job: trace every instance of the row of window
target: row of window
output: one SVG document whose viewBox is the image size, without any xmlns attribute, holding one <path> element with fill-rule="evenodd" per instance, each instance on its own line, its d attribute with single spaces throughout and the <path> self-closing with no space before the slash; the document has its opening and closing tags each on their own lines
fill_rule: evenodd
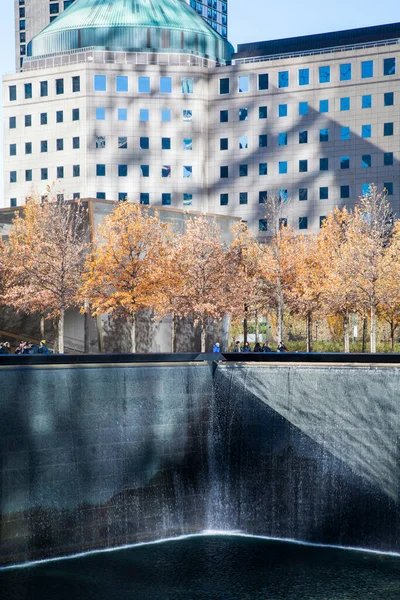
<svg viewBox="0 0 400 600">
<path fill-rule="evenodd" d="M 172 169 L 171 165 L 161 165 L 160 176 L 162 178 L 170 178 L 172 175 Z M 128 177 L 128 164 L 117 164 L 117 173 L 119 177 Z M 184 165 L 182 171 L 182 178 L 193 178 L 193 165 Z M 150 178 L 150 165 L 139 165 L 139 173 L 142 178 Z M 105 177 L 107 173 L 106 164 L 96 164 L 96 176 L 101 177 Z M 56 169 L 56 179 L 63 179 L 65 171 L 64 166 L 58 166 Z M 80 177 L 80 165 L 72 165 L 72 177 Z M 32 181 L 32 169 L 25 169 L 25 181 Z M 17 183 L 17 171 L 10 171 L 10 183 Z M 48 179 L 48 168 L 41 168 L 41 179 L 44 180 Z"/>
<path fill-rule="evenodd" d="M 117 75 L 115 78 L 115 85 L 112 86 L 115 92 L 127 93 L 130 91 L 129 76 L 125 75 Z M 136 91 L 139 93 L 151 93 L 151 77 L 147 76 L 137 76 L 137 82 Z M 107 75 L 95 74 L 93 83 L 94 91 L 101 92 L 107 92 L 109 87 L 107 83 Z M 158 91 L 162 94 L 171 94 L 173 85 L 172 77 L 166 76 L 161 76 L 159 79 Z M 192 94 L 194 90 L 194 79 L 185 77 L 186 78 L 181 78 L 180 87 L 181 93 L 186 94 Z"/>
<path fill-rule="evenodd" d="M 106 136 L 95 136 L 94 145 L 96 149 L 101 149 L 106 148 Z M 144 150 L 150 149 L 150 137 L 139 137 L 139 149 Z M 117 148 L 122 149 L 128 149 L 128 136 L 118 136 L 118 143 Z M 163 137 L 161 140 L 161 150 L 171 150 L 172 146 L 170 137 Z M 192 138 L 183 138 L 182 143 L 182 149 L 188 151 L 192 150 L 193 146 Z M 58 138 L 57 137 L 55 151 L 64 151 L 64 138 Z M 49 145 L 48 140 L 40 140 L 40 152 L 49 152 Z M 13 143 L 9 145 L 9 150 L 10 156 L 17 156 L 17 143 Z M 80 147 L 80 137 L 72 137 L 72 148 L 76 149 Z M 32 154 L 32 142 L 25 142 L 25 154 Z"/>
<path fill-rule="evenodd" d="M 24 99 L 33 99 L 33 83 L 24 83 L 23 86 L 23 95 Z M 40 97 L 47 97 L 49 94 L 49 83 L 46 79 L 45 81 L 39 81 L 39 93 Z M 60 78 L 55 80 L 54 84 L 55 86 L 55 94 L 60 95 L 64 94 L 65 89 L 64 84 L 64 78 Z M 80 81 L 80 76 L 73 76 L 71 79 L 71 91 L 75 93 L 76 92 L 80 92 L 81 88 Z M 8 89 L 9 89 L 9 101 L 17 101 L 17 85 L 10 85 Z"/>
<path fill-rule="evenodd" d="M 304 216 L 298 218 L 298 230 L 308 230 L 308 217 Z M 259 219 L 259 231 L 264 232 L 268 231 L 268 219 Z M 321 229 L 326 218 L 326 215 L 319 217 L 319 226 Z M 287 218 L 280 218 L 280 225 L 287 226 Z"/>
<path fill-rule="evenodd" d="M 191 206 L 193 202 L 193 194 L 189 193 L 182 193 L 182 200 L 183 206 Z M 172 193 L 161 193 L 161 204 L 163 205 L 170 206 L 172 203 Z M 150 194 L 145 192 L 139 194 L 138 201 L 143 205 L 150 205 Z M 118 192 L 118 201 L 128 201 L 128 192 Z M 96 199 L 106 199 L 106 192 L 96 192 Z M 10 207 L 17 207 L 17 198 L 10 198 Z M 81 195 L 80 192 L 75 192 L 72 194 L 72 198 L 79 199 Z M 57 200 L 62 201 L 64 198 L 64 194 L 57 194 Z M 43 201 L 46 196 L 42 196 Z"/>
<path fill-rule="evenodd" d="M 361 109 L 367 109 L 372 108 L 373 103 L 372 94 L 369 94 L 361 96 Z M 285 103 L 277 105 L 277 112 L 276 116 L 280 117 L 285 117 L 289 116 L 289 105 Z M 340 111 L 346 111 L 350 110 L 351 104 L 351 97 L 344 97 L 339 99 L 339 105 Z M 249 109 L 246 107 L 242 107 L 237 110 L 237 121 L 247 121 L 249 117 Z M 309 114 L 309 103 L 306 101 L 302 101 L 298 103 L 298 115 L 303 116 Z M 383 94 L 384 107 L 394 106 L 394 92 L 388 92 Z M 319 113 L 328 113 L 330 110 L 330 101 L 327 99 L 323 99 L 319 101 Z M 260 106 L 258 109 L 258 119 L 266 119 L 268 116 L 268 106 Z M 220 110 L 220 122 L 229 122 L 229 110 Z"/>
<path fill-rule="evenodd" d="M 326 84 L 331 82 L 333 70 L 336 69 L 336 65 L 333 67 L 329 65 L 323 65 L 318 67 L 318 84 Z M 352 63 L 343 63 L 338 65 L 337 75 L 339 81 L 351 81 L 353 78 L 353 67 Z M 237 77 L 234 92 L 243 93 L 251 91 L 250 81 L 251 75 L 241 75 Z M 373 78 L 375 69 L 374 60 L 361 61 L 360 75 L 362 79 Z M 396 57 L 383 58 L 383 68 L 382 72 L 383 76 L 391 76 L 396 74 Z M 306 86 L 311 85 L 310 68 L 301 68 L 297 70 L 297 86 Z M 288 88 L 290 85 L 290 72 L 287 70 L 277 72 L 276 86 L 279 88 Z M 269 73 L 257 74 L 257 91 L 269 90 Z M 219 79 L 219 94 L 223 95 L 231 93 L 231 78 L 225 77 Z"/>
<path fill-rule="evenodd" d="M 47 111 L 39 114 L 39 121 L 40 125 L 47 125 L 49 121 Z M 60 110 L 56 111 L 55 118 L 56 123 L 64 123 L 64 110 Z M 76 121 L 80 120 L 80 108 L 74 108 L 71 112 L 71 120 Z M 28 114 L 24 116 L 24 123 L 25 127 L 32 127 L 32 114 Z M 17 125 L 17 117 L 11 116 L 9 119 L 9 129 L 16 129 Z"/>
<path fill-rule="evenodd" d="M 64 151 L 64 139 L 59 137 L 56 141 L 56 151 Z M 32 142 L 26 142 L 24 147 L 26 156 L 33 153 L 33 146 Z M 80 149 L 80 137 L 78 136 L 76 137 L 72 137 L 72 149 Z M 44 153 L 48 151 L 48 141 L 43 139 L 40 143 L 40 152 Z M 10 156 L 17 156 L 17 144 L 9 144 L 9 150 Z"/>
</svg>

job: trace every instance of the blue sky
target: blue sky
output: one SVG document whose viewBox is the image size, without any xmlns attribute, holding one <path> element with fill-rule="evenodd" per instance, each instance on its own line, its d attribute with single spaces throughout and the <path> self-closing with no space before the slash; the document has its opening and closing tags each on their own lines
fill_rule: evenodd
<svg viewBox="0 0 400 600">
<path fill-rule="evenodd" d="M 284 1 L 264 0 L 228 0 L 229 10 L 229 39 L 235 46 L 241 42 L 257 41 L 347 29 L 358 27 L 375 25 L 400 21 L 400 5 L 399 0 L 334 0 L 329 2 L 322 0 L 288 0 Z M 13 0 L 2 0 L 2 17 L 0 23 L 0 70 L 2 74 L 12 72 L 14 68 L 14 29 Z M 0 180 L 2 177 L 2 169 L 0 169 Z"/>
</svg>

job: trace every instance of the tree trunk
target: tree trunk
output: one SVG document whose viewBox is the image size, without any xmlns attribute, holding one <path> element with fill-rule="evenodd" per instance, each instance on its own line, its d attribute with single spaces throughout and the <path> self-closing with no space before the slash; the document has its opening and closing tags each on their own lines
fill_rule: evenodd
<svg viewBox="0 0 400 600">
<path fill-rule="evenodd" d="M 205 319 L 201 319 L 201 351 L 202 353 L 206 352 L 206 321 Z"/>
<path fill-rule="evenodd" d="M 96 322 L 98 341 L 98 348 L 100 353 L 103 353 L 104 351 L 103 329 L 102 323 L 102 319 L 101 315 L 97 315 L 96 318 Z"/>
<path fill-rule="evenodd" d="M 246 303 L 244 306 L 244 311 L 243 328 L 244 344 L 246 344 L 248 340 L 248 306 Z"/>
<path fill-rule="evenodd" d="M 57 323 L 57 329 L 58 353 L 63 354 L 64 352 L 64 310 L 61 310 L 60 313 Z"/>
<path fill-rule="evenodd" d="M 309 312 L 307 315 L 307 352 L 312 352 L 312 314 Z"/>
<path fill-rule="evenodd" d="M 277 312 L 277 341 L 278 345 L 283 342 L 284 329 L 283 318 L 283 304 L 279 299 L 278 303 Z"/>
<path fill-rule="evenodd" d="M 131 338 L 130 343 L 131 341 L 131 353 L 136 353 L 136 320 L 135 315 L 132 316 L 131 325 L 131 331 L 130 329 Z"/>
<path fill-rule="evenodd" d="M 367 318 L 364 314 L 363 319 L 363 324 L 362 343 L 362 352 L 365 353 L 366 351 L 366 346 L 367 328 Z"/>
<path fill-rule="evenodd" d="M 177 322 L 177 318 L 175 314 L 172 316 L 171 325 L 171 350 L 173 354 L 177 351 L 176 348 L 177 343 L 176 336 Z"/>
<path fill-rule="evenodd" d="M 259 323 L 258 312 L 256 309 L 255 314 L 255 342 L 258 343 L 259 341 Z"/>
<path fill-rule="evenodd" d="M 346 311 L 343 318 L 344 318 L 344 350 L 345 354 L 350 352 L 350 345 L 349 324 L 349 313 Z"/>
<path fill-rule="evenodd" d="M 229 348 L 230 338 L 231 320 L 231 316 L 228 312 L 223 315 L 222 321 L 222 325 L 221 342 L 220 341 L 221 347 L 221 351 L 223 352 L 227 352 Z"/>
<path fill-rule="evenodd" d="M 371 323 L 370 324 L 370 352 L 372 353 L 376 353 L 376 309 L 374 305 L 372 303 L 370 310 Z"/>
<path fill-rule="evenodd" d="M 87 355 L 90 351 L 89 327 L 89 305 L 87 300 L 84 300 L 84 351 Z"/>
<path fill-rule="evenodd" d="M 59 336 L 58 331 L 58 325 L 57 321 L 53 320 L 52 323 L 52 327 L 54 336 L 54 340 L 53 347 L 55 353 L 59 352 L 58 351 L 58 340 Z"/>
<path fill-rule="evenodd" d="M 43 314 L 42 314 L 40 318 L 40 333 L 41 339 L 45 339 L 45 318 Z"/>
<path fill-rule="evenodd" d="M 395 350 L 395 330 L 396 328 L 394 324 L 393 319 L 390 323 L 391 344 L 391 352 L 394 352 Z"/>
</svg>

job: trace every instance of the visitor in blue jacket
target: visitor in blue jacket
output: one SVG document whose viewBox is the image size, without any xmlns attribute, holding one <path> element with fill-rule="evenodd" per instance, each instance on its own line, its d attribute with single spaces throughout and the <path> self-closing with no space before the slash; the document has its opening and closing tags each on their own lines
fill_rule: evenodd
<svg viewBox="0 0 400 600">
<path fill-rule="evenodd" d="M 212 353 L 220 353 L 221 351 L 219 342 L 215 342 L 217 343 L 214 343 L 212 351 L 214 352 Z"/>
</svg>

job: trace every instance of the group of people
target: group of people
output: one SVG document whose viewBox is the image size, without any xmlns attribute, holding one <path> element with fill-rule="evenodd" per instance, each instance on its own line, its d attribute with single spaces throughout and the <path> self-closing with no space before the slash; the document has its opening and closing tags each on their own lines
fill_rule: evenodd
<svg viewBox="0 0 400 600">
<path fill-rule="evenodd" d="M 34 343 L 25 341 L 21 341 L 15 350 L 15 354 L 27 355 L 36 354 L 50 354 L 50 351 L 46 345 L 46 340 L 41 340 L 39 345 Z M 0 354 L 6 355 L 11 353 L 11 344 L 7 341 L 0 344 Z"/>
<path fill-rule="evenodd" d="M 258 342 L 256 342 L 253 348 L 251 346 L 249 342 L 245 342 L 242 346 L 240 341 L 236 341 L 234 347 L 233 352 L 248 353 L 253 353 L 251 352 L 260 353 L 267 353 L 274 352 L 267 341 L 262 345 Z M 286 345 L 282 342 L 280 342 L 277 347 L 277 352 L 281 353 L 285 353 L 288 351 Z"/>
</svg>

